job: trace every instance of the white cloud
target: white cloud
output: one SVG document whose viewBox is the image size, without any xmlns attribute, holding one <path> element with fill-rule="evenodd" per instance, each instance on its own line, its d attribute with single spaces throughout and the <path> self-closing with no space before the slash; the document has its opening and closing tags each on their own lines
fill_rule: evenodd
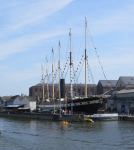
<svg viewBox="0 0 134 150">
<path fill-rule="evenodd" d="M 19 7 L 14 7 L 11 9 L 7 11 L 8 17 L 9 15 L 8 21 L 9 21 L 8 25 L 5 25 L 4 29 L 1 29 L 5 31 L 1 32 L 4 34 L 4 32 L 8 33 L 8 34 L 13 31 L 14 32 L 15 32 L 25 26 L 39 24 L 37 23 L 44 22 L 46 20 L 46 16 L 47 17 L 53 13 L 61 9 L 71 2 L 73 0 L 57 0 L 59 1 L 52 0 L 46 1 L 43 0 L 39 1 L 33 2 L 31 3 L 25 2 L 18 6 Z M 13 7 L 15 5 L 14 3 Z"/>
<path fill-rule="evenodd" d="M 26 80 L 31 79 L 37 77 L 39 77 L 39 75 L 41 79 L 40 72 L 41 68 L 40 66 L 39 68 L 39 64 L 37 65 L 38 64 L 33 64 L 30 68 L 23 70 L 16 70 L 13 68 L 6 67 L 2 69 L 4 70 L 0 73 L 0 76 L 7 81 L 6 82 L 6 83 L 11 82 L 23 81 Z"/>
<path fill-rule="evenodd" d="M 64 1 L 60 0 L 56 1 L 52 0 L 48 1 L 41 0 L 41 1 L 29 3 L 28 1 L 19 3 L 17 1 L 13 1 L 13 2 L 10 6 L 10 3 L 7 3 L 7 6 L 4 2 L 2 9 L 7 9 L 10 7 L 9 11 L 8 9 L 7 11 L 9 23 L 4 25 L 6 27 L 0 29 L 1 30 L 0 33 L 1 39 L 4 40 L 1 38 L 5 37 L 9 40 L 7 42 L 7 40 L 0 44 L 0 52 L 1 50 L 0 60 L 4 59 L 10 55 L 17 52 L 25 51 L 29 49 L 29 46 L 33 45 L 39 41 L 40 40 L 53 37 L 58 35 L 63 34 L 66 32 L 64 29 L 60 31 L 49 31 L 49 29 L 44 29 L 45 32 L 41 33 L 38 32 L 38 33 L 32 32 L 32 34 L 28 32 L 24 33 L 25 35 L 26 36 L 18 37 L 16 38 L 17 33 L 22 31 L 21 30 L 22 28 L 27 29 L 31 26 L 39 23 L 40 22 L 44 22 L 49 15 L 61 9 L 71 2 L 73 0 L 66 0 Z M 15 36 L 10 38 L 6 35 L 9 34 L 14 35 L 15 33 Z M 5 34 L 5 33 L 6 32 L 8 34 Z M 12 40 L 9 39 L 13 38 L 12 39 Z"/>
<path fill-rule="evenodd" d="M 30 45 L 34 46 L 32 45 L 39 43 L 37 42 L 43 39 L 49 38 L 59 35 L 66 33 L 68 31 L 57 31 L 59 32 L 48 33 L 44 33 L 33 35 L 28 36 L 24 36 L 19 38 L 14 39 L 8 42 L 6 42 L 2 44 L 0 44 L 0 49 L 1 51 L 0 60 L 6 59 L 5 58 L 14 53 L 15 53 L 28 50 Z"/>
</svg>

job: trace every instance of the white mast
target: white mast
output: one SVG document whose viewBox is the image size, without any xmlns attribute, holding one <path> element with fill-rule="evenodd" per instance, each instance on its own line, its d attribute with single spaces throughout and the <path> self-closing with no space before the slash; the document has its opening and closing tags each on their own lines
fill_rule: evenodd
<svg viewBox="0 0 134 150">
<path fill-rule="evenodd" d="M 86 40 L 87 34 L 87 25 L 86 16 L 85 19 L 85 96 L 87 99 L 87 51 L 86 53 L 87 49 L 87 38 Z"/>
<path fill-rule="evenodd" d="M 70 34 L 69 32 L 70 38 L 70 92 L 71 100 L 73 98 L 72 87 L 72 64 L 73 66 L 72 59 L 72 51 L 71 38 L 71 27 L 70 29 Z"/>
<path fill-rule="evenodd" d="M 43 93 L 43 102 L 44 100 L 44 83 L 43 70 L 43 63 L 42 65 L 42 81 Z"/>
<path fill-rule="evenodd" d="M 53 95 L 54 107 L 54 114 L 55 112 L 55 107 L 54 94 L 54 69 L 53 60 L 53 56 L 54 52 L 52 47 L 52 75 L 53 87 Z"/>
<path fill-rule="evenodd" d="M 48 74 L 47 61 L 47 54 L 46 57 L 46 68 L 47 80 L 47 94 L 49 100 L 49 95 L 48 82 Z"/>
<path fill-rule="evenodd" d="M 72 59 L 72 51 L 71 38 L 71 27 L 70 29 L 70 34 L 69 32 L 70 38 L 70 92 L 71 102 L 72 100 L 71 105 L 71 113 L 73 116 L 73 106 L 72 104 L 73 100 L 72 102 L 73 95 L 72 88 L 73 90 L 72 85 L 72 64 L 73 66 Z"/>
<path fill-rule="evenodd" d="M 61 116 L 61 105 L 60 92 L 60 39 L 59 41 L 59 95 L 60 107 L 60 118 Z"/>
</svg>

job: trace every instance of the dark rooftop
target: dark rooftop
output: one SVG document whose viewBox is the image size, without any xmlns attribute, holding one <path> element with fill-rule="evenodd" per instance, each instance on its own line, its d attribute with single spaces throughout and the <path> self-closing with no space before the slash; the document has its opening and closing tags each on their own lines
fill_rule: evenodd
<svg viewBox="0 0 134 150">
<path fill-rule="evenodd" d="M 85 87 L 85 84 L 80 84 L 82 83 L 78 84 L 71 84 L 74 86 L 81 86 Z M 90 87 L 88 86 L 92 87 L 96 87 L 96 84 L 87 84 L 87 87 Z M 42 83 L 39 83 L 34 86 L 42 86 Z M 53 84 L 48 84 L 48 86 L 53 86 L 54 85 Z M 54 84 L 55 87 L 56 85 L 58 88 L 59 84 Z M 65 84 L 65 86 L 70 86 L 70 84 Z M 47 84 L 44 84 L 44 86 L 47 86 Z"/>
<path fill-rule="evenodd" d="M 125 84 L 134 84 L 134 76 L 120 76 L 120 77 L 123 81 Z"/>
<path fill-rule="evenodd" d="M 102 85 L 103 86 L 111 86 L 115 87 L 118 80 L 99 80 L 99 81 Z"/>
</svg>

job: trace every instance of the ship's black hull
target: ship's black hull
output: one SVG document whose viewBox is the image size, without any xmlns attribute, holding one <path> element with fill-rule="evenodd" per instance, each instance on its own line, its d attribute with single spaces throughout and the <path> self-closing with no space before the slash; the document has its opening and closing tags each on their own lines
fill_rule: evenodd
<svg viewBox="0 0 134 150">
<path fill-rule="evenodd" d="M 93 114 L 98 112 L 98 109 L 102 107 L 102 101 L 99 101 L 101 100 L 97 97 L 93 97 L 91 98 L 78 99 L 74 100 L 70 101 L 72 100 L 68 101 L 67 105 L 68 104 L 67 110 L 69 111 L 69 110 L 71 111 L 72 109 L 73 113 L 80 113 Z"/>
<path fill-rule="evenodd" d="M 92 114 L 96 114 L 98 111 L 100 107 L 101 109 L 102 105 L 101 103 L 96 103 L 94 104 L 89 104 L 85 105 L 73 106 L 71 109 L 71 106 L 67 107 L 68 112 L 70 110 L 71 111 L 72 109 L 73 113 L 77 113 L 75 114 L 80 113 Z"/>
<path fill-rule="evenodd" d="M 61 109 L 67 110 L 69 111 L 67 112 L 72 111 L 74 112 L 72 113 L 78 113 L 93 114 L 97 113 L 98 109 L 102 107 L 102 101 L 100 101 L 100 98 L 96 97 L 90 97 L 92 98 L 87 98 L 79 99 L 81 98 L 73 100 L 68 100 L 66 104 L 66 101 L 62 101 L 61 104 Z M 55 111 L 56 110 L 60 109 L 60 102 L 55 102 L 55 104 L 56 105 L 54 105 L 54 102 L 46 102 L 45 105 L 45 109 L 54 109 L 54 107 L 55 106 Z"/>
</svg>

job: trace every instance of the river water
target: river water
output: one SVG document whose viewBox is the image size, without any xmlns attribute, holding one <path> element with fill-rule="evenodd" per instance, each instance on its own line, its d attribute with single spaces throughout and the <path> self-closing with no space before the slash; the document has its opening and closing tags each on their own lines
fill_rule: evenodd
<svg viewBox="0 0 134 150">
<path fill-rule="evenodd" d="M 97 121 L 93 123 L 87 123 L 89 122 L 83 123 L 69 122 L 69 124 L 67 125 L 61 125 L 60 122 L 41 120 L 26 119 L 10 118 L 0 117 L 0 128 L 1 132 L 0 139 L 0 150 L 30 150 L 28 149 L 35 150 L 48 150 L 52 149 L 57 150 L 75 150 L 104 149 L 102 150 L 107 149 L 105 150 L 112 149 L 110 150 L 122 149 L 126 150 L 127 149 L 134 149 L 134 122 L 130 121 Z"/>
</svg>

